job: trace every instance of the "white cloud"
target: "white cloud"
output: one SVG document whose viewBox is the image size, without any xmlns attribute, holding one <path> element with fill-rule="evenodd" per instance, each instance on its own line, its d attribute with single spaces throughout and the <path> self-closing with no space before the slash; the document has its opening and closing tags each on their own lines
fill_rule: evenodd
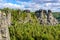
<svg viewBox="0 0 60 40">
<path fill-rule="evenodd" d="M 11 8 L 22 9 L 24 8 L 24 5 L 20 5 L 9 3 L 0 3 L 0 8 L 7 8 L 5 7 Z"/>
<path fill-rule="evenodd" d="M 4 1 L 2 0 L 0 0 L 0 1 Z"/>
<path fill-rule="evenodd" d="M 40 2 L 42 2 L 42 1 L 54 1 L 54 0 L 39 0 L 37 1 L 37 0 L 33 0 L 33 2 L 20 2 L 19 0 L 18 3 L 20 3 L 21 5 L 24 5 L 24 7 L 28 6 L 27 8 L 24 9 L 29 9 L 34 11 L 38 9 L 51 9 L 52 11 L 55 11 L 58 10 L 58 8 L 60 8 L 60 3 L 59 2 L 55 3 L 53 2 L 53 3 L 52 2 L 49 2 L 49 3 L 48 2 L 47 3 L 42 3 L 42 4 Z M 57 0 L 57 1 L 59 1 L 59 0 Z M 38 4 L 37 2 L 39 2 Z M 56 0 L 55 0 L 56 1 Z"/>
<path fill-rule="evenodd" d="M 37 4 L 33 2 L 25 2 L 17 1 L 17 3 L 21 4 L 19 5 L 24 5 L 24 8 L 27 9 L 31 10 L 32 11 L 33 10 L 34 11 L 38 9 L 40 9 L 41 5 L 39 4 Z"/>
<path fill-rule="evenodd" d="M 38 10 L 41 9 L 51 9 L 53 11 L 59 11 L 60 9 L 59 10 L 60 6 L 60 3 L 41 3 L 43 4 L 39 3 L 35 3 L 38 1 L 36 0 L 37 1 L 31 2 L 25 2 L 17 1 L 18 4 L 8 3 L 0 3 L 0 8 L 7 8 L 5 7 L 11 8 L 15 8 L 13 9 L 17 8 L 18 10 L 18 8 L 24 10 L 24 9 L 28 9 L 32 11 Z M 37 0 L 39 1 L 52 1 L 50 0 Z M 60 0 L 59 0 L 59 1 L 60 1 Z"/>
<path fill-rule="evenodd" d="M 4 1 L 2 0 L 0 0 L 0 3 Z"/>
</svg>

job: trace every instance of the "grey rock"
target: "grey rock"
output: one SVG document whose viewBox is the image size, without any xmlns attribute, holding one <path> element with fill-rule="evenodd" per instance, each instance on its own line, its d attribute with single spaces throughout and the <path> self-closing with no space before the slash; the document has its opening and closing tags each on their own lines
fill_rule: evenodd
<svg viewBox="0 0 60 40">
<path fill-rule="evenodd" d="M 11 17 L 11 15 L 7 10 L 6 14 L 5 12 L 1 12 L 0 10 L 0 39 L 3 40 L 10 40 L 9 30 L 8 27 L 10 26 L 11 20 L 10 21 Z"/>
<path fill-rule="evenodd" d="M 57 19 L 53 17 L 52 12 L 51 10 L 48 10 L 48 12 L 45 10 L 40 9 L 42 10 L 37 10 L 35 13 L 35 14 L 37 18 L 41 25 L 42 24 L 46 24 L 53 25 L 58 24 L 58 23 Z"/>
</svg>

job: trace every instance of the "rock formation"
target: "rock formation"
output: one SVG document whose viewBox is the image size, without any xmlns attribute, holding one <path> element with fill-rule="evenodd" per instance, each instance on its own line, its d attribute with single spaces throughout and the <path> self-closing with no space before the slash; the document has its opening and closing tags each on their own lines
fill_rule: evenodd
<svg viewBox="0 0 60 40">
<path fill-rule="evenodd" d="M 52 11 L 51 10 L 45 11 L 47 10 L 41 10 L 43 9 L 35 11 L 35 15 L 37 18 L 39 23 L 45 25 L 53 25 L 58 24 L 58 22 L 54 17 L 52 14 Z M 23 18 L 18 19 L 22 22 L 21 23 L 33 22 L 33 20 L 30 13 L 30 10 L 25 10 L 22 12 L 26 13 L 26 16 L 24 20 L 21 19 Z"/>
<path fill-rule="evenodd" d="M 30 10 L 25 10 L 22 12 L 30 13 Z"/>
<path fill-rule="evenodd" d="M 58 22 L 53 16 L 51 10 L 48 10 L 47 19 L 47 23 L 53 25 L 58 24 Z"/>
<path fill-rule="evenodd" d="M 24 20 L 20 17 L 19 21 L 20 19 L 20 23 L 24 23 L 31 22 L 32 19 L 31 18 L 30 10 L 25 10 L 22 12 L 24 12 L 26 16 L 25 15 Z"/>
<path fill-rule="evenodd" d="M 38 19 L 38 20 L 40 23 L 41 24 L 46 24 L 53 25 L 58 24 L 58 22 L 53 16 L 51 10 L 48 10 L 48 12 L 45 10 L 41 10 L 43 9 L 36 11 L 35 14 Z"/>
<path fill-rule="evenodd" d="M 11 20 L 11 13 L 10 13 L 7 11 L 0 11 L 0 40 L 10 40 L 9 31 L 8 26 L 10 26 Z M 7 13 L 6 14 L 6 12 L 7 12 Z"/>
<path fill-rule="evenodd" d="M 38 19 L 41 25 L 42 24 L 46 24 L 46 20 L 47 18 L 46 14 L 46 10 L 39 10 L 35 12 L 35 14 Z"/>
</svg>

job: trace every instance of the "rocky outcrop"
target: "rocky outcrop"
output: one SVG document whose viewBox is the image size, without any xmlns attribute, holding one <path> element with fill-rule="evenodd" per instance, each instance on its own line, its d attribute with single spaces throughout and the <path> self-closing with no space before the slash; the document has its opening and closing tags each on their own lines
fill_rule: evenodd
<svg viewBox="0 0 60 40">
<path fill-rule="evenodd" d="M 22 12 L 30 13 L 30 10 L 25 10 Z"/>
<path fill-rule="evenodd" d="M 39 10 L 35 12 L 35 14 L 37 18 L 41 25 L 42 24 L 46 24 L 53 25 L 58 24 L 58 22 L 53 16 L 51 10 L 45 11 L 47 10 Z"/>
<path fill-rule="evenodd" d="M 35 12 L 36 17 L 37 17 L 39 22 L 41 23 L 39 24 L 47 24 L 47 19 L 46 10 L 39 10 Z"/>
<path fill-rule="evenodd" d="M 53 16 L 51 10 L 48 10 L 47 19 L 47 23 L 53 25 L 58 24 L 58 22 Z"/>
<path fill-rule="evenodd" d="M 38 20 L 37 20 L 39 23 L 45 25 L 43 24 L 48 25 L 53 25 L 58 24 L 58 22 L 56 18 L 54 18 L 53 14 L 52 16 L 52 11 L 50 10 L 47 11 L 45 10 L 40 9 L 40 10 L 35 11 L 35 16 L 36 16 Z M 22 11 L 25 13 L 22 14 L 26 13 L 26 16 L 23 21 L 22 17 L 19 19 L 21 23 L 33 22 L 34 21 L 31 16 L 30 11 L 31 10 L 26 10 Z"/>
<path fill-rule="evenodd" d="M 20 20 L 19 18 L 21 24 L 22 23 L 32 22 L 30 11 L 31 10 L 25 10 L 22 12 L 24 12 L 26 16 L 24 17 L 24 21 L 20 16 Z"/>
<path fill-rule="evenodd" d="M 7 11 L 0 11 L 0 40 L 10 40 L 9 31 L 8 27 L 10 26 L 11 20 L 11 13 L 10 13 Z"/>
</svg>

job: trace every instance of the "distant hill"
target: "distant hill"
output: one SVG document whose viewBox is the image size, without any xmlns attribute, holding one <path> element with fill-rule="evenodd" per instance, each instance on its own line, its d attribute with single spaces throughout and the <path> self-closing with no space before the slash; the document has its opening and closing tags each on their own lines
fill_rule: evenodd
<svg viewBox="0 0 60 40">
<path fill-rule="evenodd" d="M 53 16 L 57 19 L 58 19 L 59 23 L 60 21 L 60 12 L 53 12 Z"/>
</svg>

